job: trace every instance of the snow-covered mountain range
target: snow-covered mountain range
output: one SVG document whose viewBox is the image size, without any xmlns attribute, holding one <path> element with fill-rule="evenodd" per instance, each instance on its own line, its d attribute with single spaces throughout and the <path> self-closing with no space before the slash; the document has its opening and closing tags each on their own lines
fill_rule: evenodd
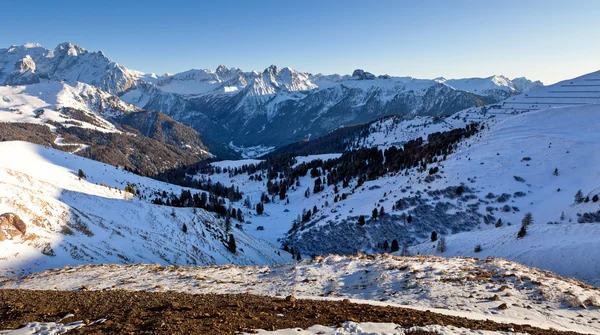
<svg viewBox="0 0 600 335">
<path fill-rule="evenodd" d="M 229 69 L 220 65 L 216 70 L 194 70 L 166 77 L 153 84 L 144 84 L 128 91 L 121 96 L 123 100 L 146 109 L 161 110 L 176 119 L 216 139 L 239 146 L 254 146 L 261 145 L 277 147 L 300 139 L 320 136 L 341 126 L 374 120 L 379 116 L 392 114 L 433 115 L 452 114 L 463 109 L 499 101 L 542 84 L 521 78 L 512 81 L 502 76 L 448 80 L 442 78 L 428 80 L 405 77 L 377 76 L 358 69 L 351 75 L 315 75 L 299 72 L 288 67 L 282 68 L 271 66 L 261 72 L 243 72 L 239 69 Z"/>
<path fill-rule="evenodd" d="M 221 65 L 215 70 L 191 70 L 176 74 L 159 76 L 128 69 L 110 60 L 101 52 L 90 52 L 79 46 L 64 42 L 51 51 L 37 44 L 30 43 L 0 50 L 0 83 L 7 85 L 27 85 L 52 81 L 63 81 L 75 87 L 78 81 L 96 87 L 140 108 L 162 112 L 195 129 L 205 136 L 242 151 L 246 147 L 262 146 L 278 147 L 297 140 L 319 136 L 344 125 L 370 121 L 387 114 L 406 114 L 429 115 L 452 114 L 463 109 L 498 101 L 542 85 L 539 81 L 518 78 L 511 80 L 502 76 L 493 76 L 486 78 L 447 79 L 439 78 L 430 80 L 407 77 L 377 76 L 362 70 L 357 70 L 351 75 L 328 75 L 303 73 L 288 67 L 282 68 L 273 65 L 261 72 L 256 71 L 246 72 Z"/>
<path fill-rule="evenodd" d="M 178 291 L 188 293 L 251 293 L 275 296 L 297 295 L 315 299 L 353 299 L 374 304 L 378 301 L 466 317 L 600 334 L 598 315 L 600 278 L 600 253 L 596 251 L 600 221 L 600 158 L 593 154 L 600 150 L 600 71 L 545 87 L 526 78 L 421 79 L 372 74 L 358 69 L 351 75 L 315 75 L 273 65 L 261 72 L 220 66 L 215 70 L 194 70 L 159 76 L 126 69 L 102 54 L 65 42 L 51 51 L 33 43 L 0 50 L 0 150 L 0 288 L 13 289 L 108 290 Z M 202 162 L 231 149 L 249 157 L 271 152 L 267 158 Z M 526 213 L 531 213 L 531 222 L 521 225 Z M 229 264 L 222 267 L 192 267 Z"/>
</svg>

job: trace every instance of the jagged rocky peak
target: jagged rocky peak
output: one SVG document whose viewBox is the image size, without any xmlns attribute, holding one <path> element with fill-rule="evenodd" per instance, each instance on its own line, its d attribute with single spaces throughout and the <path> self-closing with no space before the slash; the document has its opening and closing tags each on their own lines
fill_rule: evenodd
<svg viewBox="0 0 600 335">
<path fill-rule="evenodd" d="M 17 71 L 21 73 L 30 72 L 35 72 L 36 69 L 36 65 L 33 59 L 28 55 L 26 55 L 26 56 L 22 58 L 15 63 L 15 71 Z"/>
<path fill-rule="evenodd" d="M 533 89 L 533 88 L 542 87 L 543 83 L 542 82 L 538 80 L 534 81 L 528 79 L 524 77 L 520 77 L 518 78 L 513 78 L 512 82 L 516 89 L 521 92 L 527 92 Z"/>
<path fill-rule="evenodd" d="M 35 84 L 40 82 L 40 78 L 36 73 L 36 63 L 28 54 L 15 62 L 14 66 L 14 70 L 8 75 L 5 81 L 5 85 L 22 85 Z"/>
<path fill-rule="evenodd" d="M 277 75 L 281 70 L 278 66 L 274 65 L 271 65 L 263 71 L 264 74 L 268 74 Z"/>
<path fill-rule="evenodd" d="M 65 53 L 70 56 L 76 56 L 81 55 L 87 53 L 86 49 L 78 45 L 69 42 L 65 42 L 60 44 L 55 48 L 55 53 Z"/>
<path fill-rule="evenodd" d="M 353 72 L 352 76 L 360 80 L 372 80 L 377 78 L 375 75 L 369 72 L 367 72 L 361 69 L 357 69 Z"/>
<path fill-rule="evenodd" d="M 230 69 L 225 66 L 226 65 L 220 64 L 216 69 L 216 71 L 215 72 L 220 75 L 225 74 L 229 74 L 230 70 Z"/>
</svg>

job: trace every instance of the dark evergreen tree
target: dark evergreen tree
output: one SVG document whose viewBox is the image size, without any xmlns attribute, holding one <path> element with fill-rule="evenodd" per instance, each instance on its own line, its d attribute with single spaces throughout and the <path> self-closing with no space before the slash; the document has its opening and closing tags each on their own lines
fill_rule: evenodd
<svg viewBox="0 0 600 335">
<path fill-rule="evenodd" d="M 432 231 L 431 236 L 431 241 L 433 242 L 437 241 L 438 235 L 437 237 L 437 233 L 436 231 Z"/>
<path fill-rule="evenodd" d="M 362 214 L 361 217 L 360 215 L 358 219 L 358 223 L 360 226 L 364 226 L 365 224 L 365 218 Z"/>
<path fill-rule="evenodd" d="M 395 238 L 392 242 L 390 251 L 392 252 L 396 252 L 399 251 L 399 244 L 397 240 Z"/>
<path fill-rule="evenodd" d="M 281 188 L 279 192 L 279 194 L 280 200 L 284 200 L 286 197 L 286 190 L 285 188 Z"/>
<path fill-rule="evenodd" d="M 378 212 L 376 208 L 374 208 L 372 213 L 372 217 L 373 219 L 377 219 L 378 215 Z"/>
<path fill-rule="evenodd" d="M 526 230 L 526 226 L 524 225 L 522 225 L 519 232 L 518 233 L 517 238 L 522 238 L 526 235 L 527 231 Z"/>
<path fill-rule="evenodd" d="M 226 233 L 230 233 L 231 229 L 231 217 L 229 213 L 228 212 L 225 218 L 225 225 Z"/>
<path fill-rule="evenodd" d="M 264 206 L 262 202 L 256 205 L 256 211 L 258 215 L 262 215 L 264 211 Z"/>
<path fill-rule="evenodd" d="M 583 194 L 581 190 L 578 190 L 578 191 L 575 196 L 575 202 L 578 203 L 582 203 L 584 199 Z"/>
<path fill-rule="evenodd" d="M 531 212 L 527 212 L 529 213 L 526 213 L 522 220 L 522 224 L 523 226 L 527 226 L 533 223 L 533 217 Z"/>
<path fill-rule="evenodd" d="M 385 240 L 383 244 L 383 247 L 384 251 L 387 251 L 389 247 L 389 244 L 387 240 Z"/>
<path fill-rule="evenodd" d="M 235 254 L 236 252 L 236 243 L 235 238 L 233 234 L 230 234 L 227 248 L 229 249 L 229 251 Z"/>
</svg>

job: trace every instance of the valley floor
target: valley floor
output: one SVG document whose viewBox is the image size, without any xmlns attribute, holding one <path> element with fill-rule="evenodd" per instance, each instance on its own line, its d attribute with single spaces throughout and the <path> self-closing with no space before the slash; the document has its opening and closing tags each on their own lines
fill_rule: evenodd
<svg viewBox="0 0 600 335">
<path fill-rule="evenodd" d="M 372 322 L 393 323 L 396 334 L 440 334 L 439 330 L 445 330 L 441 334 L 504 334 L 516 332 L 530 334 L 579 334 L 572 332 L 541 329 L 527 325 L 500 323 L 487 320 L 476 320 L 399 307 L 377 306 L 340 301 L 297 300 L 291 296 L 284 299 L 246 294 L 228 295 L 197 295 L 173 292 L 82 291 L 73 292 L 17 290 L 0 290 L 0 329 L 14 329 L 31 320 L 50 322 L 62 319 L 63 323 L 72 322 L 76 319 L 86 321 L 72 324 L 79 334 L 105 333 L 116 334 L 141 333 L 164 334 L 234 334 L 240 332 L 253 332 L 257 329 L 277 330 L 285 329 L 296 334 L 301 334 L 297 329 L 304 328 L 322 334 L 328 329 L 337 334 L 363 334 L 361 327 L 374 328 Z M 20 328 L 20 334 L 32 334 L 28 330 L 36 325 Z M 15 334 L 11 332 L 0 331 L 0 334 Z M 377 326 L 390 328 L 390 324 Z M 355 322 L 370 322 L 363 325 Z M 48 326 L 37 324 L 38 327 Z M 63 319 L 68 314 L 73 315 Z M 60 326 L 55 323 L 50 326 Z"/>
</svg>

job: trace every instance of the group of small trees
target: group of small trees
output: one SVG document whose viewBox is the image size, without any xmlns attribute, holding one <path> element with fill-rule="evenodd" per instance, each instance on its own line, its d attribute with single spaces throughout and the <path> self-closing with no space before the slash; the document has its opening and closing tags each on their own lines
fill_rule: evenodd
<svg viewBox="0 0 600 335">
<path fill-rule="evenodd" d="M 292 247 L 291 248 L 286 244 L 283 249 L 288 252 L 298 261 L 300 261 L 302 258 L 300 252 L 296 250 Z"/>
<path fill-rule="evenodd" d="M 578 203 L 587 203 L 590 201 L 590 197 L 589 196 L 585 196 L 585 198 L 581 189 L 579 189 L 574 198 L 575 202 Z M 596 195 L 592 196 L 592 202 L 597 202 L 599 201 L 599 197 L 596 193 Z"/>
<path fill-rule="evenodd" d="M 395 252 L 399 251 L 399 244 L 397 240 L 395 239 L 394 239 L 391 244 L 391 248 L 388 240 L 385 240 L 383 244 L 383 250 L 387 252 L 389 248 L 390 250 L 390 252 Z"/>
</svg>

